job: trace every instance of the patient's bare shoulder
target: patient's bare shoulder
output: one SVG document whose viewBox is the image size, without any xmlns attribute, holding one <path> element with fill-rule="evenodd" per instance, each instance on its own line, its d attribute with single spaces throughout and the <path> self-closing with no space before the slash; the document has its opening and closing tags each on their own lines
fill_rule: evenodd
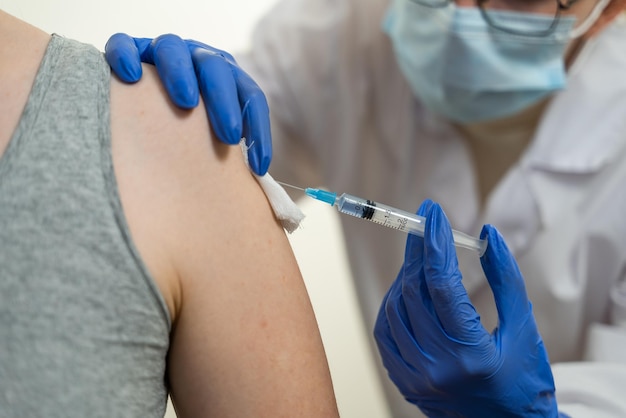
<svg viewBox="0 0 626 418">
<path fill-rule="evenodd" d="M 111 119 L 114 165 L 123 206 L 134 239 L 160 287 L 172 314 L 176 315 L 180 307 L 180 269 L 189 264 L 188 259 L 192 252 L 188 250 L 183 261 L 175 258 L 183 245 L 189 246 L 196 237 L 200 225 L 211 223 L 212 233 L 201 237 L 204 246 L 219 242 L 220 234 L 227 232 L 216 228 L 224 223 L 224 218 L 237 213 L 230 205 L 254 204 L 265 216 L 263 223 L 269 223 L 270 213 L 263 207 L 265 199 L 253 178 L 245 167 L 239 148 L 227 146 L 214 139 L 202 106 L 192 110 L 181 110 L 172 105 L 163 90 L 152 66 L 145 66 L 144 75 L 139 83 L 129 86 L 113 78 L 111 88 Z M 210 259 L 205 262 L 207 269 L 216 262 Z"/>
<path fill-rule="evenodd" d="M 188 112 L 175 109 L 167 100 L 151 67 L 144 67 L 145 75 L 138 86 L 129 87 L 112 80 L 112 122 L 114 163 L 123 205 L 135 242 L 168 302 L 175 321 L 167 369 L 178 416 L 337 416 L 337 410 L 326 360 L 314 315 L 296 262 L 284 232 L 274 217 L 264 194 L 244 163 L 240 147 L 225 145 L 214 139 L 203 106 Z"/>
</svg>

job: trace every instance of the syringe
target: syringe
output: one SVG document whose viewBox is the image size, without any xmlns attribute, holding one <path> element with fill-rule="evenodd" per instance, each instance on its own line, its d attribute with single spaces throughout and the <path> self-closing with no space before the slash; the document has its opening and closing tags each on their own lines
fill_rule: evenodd
<svg viewBox="0 0 626 418">
<path fill-rule="evenodd" d="M 371 200 L 364 199 L 345 193 L 339 196 L 335 193 L 319 189 L 311 188 L 302 188 L 281 182 L 277 182 L 282 185 L 303 191 L 309 196 L 317 200 L 325 202 L 336 207 L 340 213 L 347 214 L 361 219 L 365 219 L 383 226 L 423 237 L 426 219 L 421 216 L 394 208 Z M 453 230 L 453 239 L 456 246 L 474 250 L 478 252 L 479 256 L 483 255 L 487 247 L 487 241 L 473 237 L 460 231 Z"/>
</svg>

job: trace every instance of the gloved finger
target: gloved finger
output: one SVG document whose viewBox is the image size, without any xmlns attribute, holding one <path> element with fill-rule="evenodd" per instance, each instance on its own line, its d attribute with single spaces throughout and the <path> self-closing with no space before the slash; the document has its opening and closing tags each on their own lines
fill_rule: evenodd
<svg viewBox="0 0 626 418">
<path fill-rule="evenodd" d="M 225 61 L 223 57 L 210 50 L 190 45 L 189 50 L 191 54 L 196 75 L 209 119 L 216 134 L 221 141 L 231 145 L 239 143 L 242 136 L 242 113 L 239 101 L 237 87 L 231 65 Z"/>
<path fill-rule="evenodd" d="M 413 358 L 418 361 L 417 355 L 413 351 L 416 347 L 424 353 L 432 353 L 435 340 L 434 336 L 440 334 L 438 321 L 434 312 L 433 305 L 425 282 L 423 278 L 424 250 L 423 238 L 413 235 L 408 235 L 405 253 L 405 259 L 400 273 L 396 281 L 390 289 L 387 305 L 387 316 L 400 350 L 407 359 Z M 425 200 L 418 210 L 417 214 L 423 217 L 434 203 L 429 200 Z"/>
<path fill-rule="evenodd" d="M 427 216 L 424 236 L 425 254 L 424 267 L 425 279 L 434 309 L 443 329 L 448 336 L 460 342 L 473 344 L 485 339 L 488 335 L 480 322 L 480 318 L 470 300 L 462 282 L 462 277 L 459 267 L 450 224 L 445 214 L 439 205 L 435 203 Z"/>
<path fill-rule="evenodd" d="M 140 52 L 133 38 L 126 34 L 122 33 L 116 33 L 110 37 L 105 46 L 105 58 L 114 73 L 123 81 L 129 83 L 137 82 L 142 77 L 142 69 L 140 56 Z"/>
<path fill-rule="evenodd" d="M 531 306 L 528 299 L 523 279 L 517 263 L 508 248 L 504 240 L 495 227 L 486 224 L 481 231 L 481 238 L 489 240 L 485 254 L 481 258 L 482 267 L 493 293 L 499 317 L 499 324 L 502 331 L 508 326 L 520 326 L 527 320 L 527 315 L 531 313 Z"/>
<path fill-rule="evenodd" d="M 179 107 L 189 109 L 197 106 L 199 102 L 199 96 L 198 83 L 190 53 L 184 41 L 178 36 L 171 34 L 165 34 L 154 39 L 141 55 L 144 62 L 148 62 L 152 60 L 157 69 L 159 76 L 162 81 L 165 88 L 173 102 Z"/>
<path fill-rule="evenodd" d="M 409 307 L 409 320 L 414 317 L 419 318 L 414 327 L 411 327 L 415 335 L 426 335 L 424 327 L 428 325 L 423 322 L 423 318 L 427 316 L 434 318 L 434 312 L 432 308 L 432 302 L 425 282 L 423 278 L 424 252 L 424 241 L 422 237 L 410 234 L 407 238 L 404 260 L 401 277 L 402 294 Z M 434 202 L 427 198 L 418 208 L 417 215 L 425 217 L 434 203 Z"/>
<path fill-rule="evenodd" d="M 238 67 L 233 67 L 236 79 L 237 87 L 239 95 L 239 101 L 242 109 L 243 125 L 243 135 L 249 148 L 248 152 L 249 162 L 251 167 L 256 174 L 263 175 L 268 171 L 271 162 L 272 154 L 272 142 L 270 125 L 269 108 L 265 95 L 261 89 L 253 79 L 244 71 Z"/>
<path fill-rule="evenodd" d="M 243 70 L 239 67 L 232 55 L 227 52 L 193 40 L 186 40 L 190 50 L 204 50 L 221 57 L 226 63 L 230 64 L 234 75 L 237 88 L 242 130 L 238 138 L 242 136 L 246 138 L 246 144 L 248 148 L 248 160 L 251 168 L 257 175 L 263 175 L 268 171 L 272 156 L 272 144 L 268 105 L 264 93 L 254 80 Z M 201 87 L 204 98 L 205 92 L 201 82 L 208 77 L 200 77 Z M 229 102 L 227 108 L 232 109 L 233 105 Z M 226 114 L 222 109 L 221 114 Z"/>
</svg>

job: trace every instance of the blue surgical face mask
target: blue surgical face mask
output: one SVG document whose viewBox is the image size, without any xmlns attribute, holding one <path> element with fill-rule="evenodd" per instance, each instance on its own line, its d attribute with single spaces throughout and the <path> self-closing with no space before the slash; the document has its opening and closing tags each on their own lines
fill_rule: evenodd
<svg viewBox="0 0 626 418">
<path fill-rule="evenodd" d="M 517 113 L 565 86 L 566 76 L 564 65 L 564 55 L 575 20 L 571 18 L 561 18 L 553 32 L 544 37 L 529 37 L 502 32 L 492 28 L 485 22 L 478 8 L 458 8 L 452 3 L 444 8 L 431 8 L 406 0 L 393 0 L 383 23 L 383 29 L 390 36 L 400 68 L 417 96 L 429 109 L 454 121 L 462 123 L 471 123 L 500 118 Z M 533 19 L 546 19 L 542 16 L 525 13 L 502 11 L 502 18 L 512 19 L 520 29 L 536 27 Z"/>
</svg>

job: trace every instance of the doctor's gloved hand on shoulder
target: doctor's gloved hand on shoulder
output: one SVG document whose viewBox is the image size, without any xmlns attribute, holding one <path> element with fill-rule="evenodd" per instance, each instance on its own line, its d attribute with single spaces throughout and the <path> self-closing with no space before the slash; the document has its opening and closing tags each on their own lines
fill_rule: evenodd
<svg viewBox="0 0 626 418">
<path fill-rule="evenodd" d="M 486 225 L 480 237 L 488 240 L 488 247 L 481 260 L 482 266 L 494 294 L 499 316 L 499 326 L 490 334 L 484 329 L 463 285 L 459 269 L 450 225 L 440 206 L 430 201 L 425 201 L 417 213 L 427 218 L 424 238 L 408 236 L 404 264 L 382 303 L 374 332 L 383 362 L 391 378 L 406 399 L 417 406 L 428 416 L 501 417 L 558 417 L 554 382 L 546 351 L 537 327 L 518 266 L 500 235 L 494 227 Z"/>
<path fill-rule="evenodd" d="M 269 167 L 272 155 L 272 147 L 268 105 L 264 94 L 254 80 L 238 66 L 234 58 L 229 53 L 192 40 L 184 41 L 176 35 L 166 34 L 153 39 L 143 38 L 132 38 L 125 34 L 117 33 L 110 38 L 105 48 L 105 57 L 118 77 L 128 83 L 137 82 L 142 76 L 141 62 L 155 65 L 167 91 L 175 105 L 184 109 L 189 109 L 198 105 L 200 91 L 203 96 L 208 117 L 219 139 L 226 144 L 238 144 L 242 137 L 246 138 L 250 166 L 257 175 L 264 175 Z"/>
</svg>

